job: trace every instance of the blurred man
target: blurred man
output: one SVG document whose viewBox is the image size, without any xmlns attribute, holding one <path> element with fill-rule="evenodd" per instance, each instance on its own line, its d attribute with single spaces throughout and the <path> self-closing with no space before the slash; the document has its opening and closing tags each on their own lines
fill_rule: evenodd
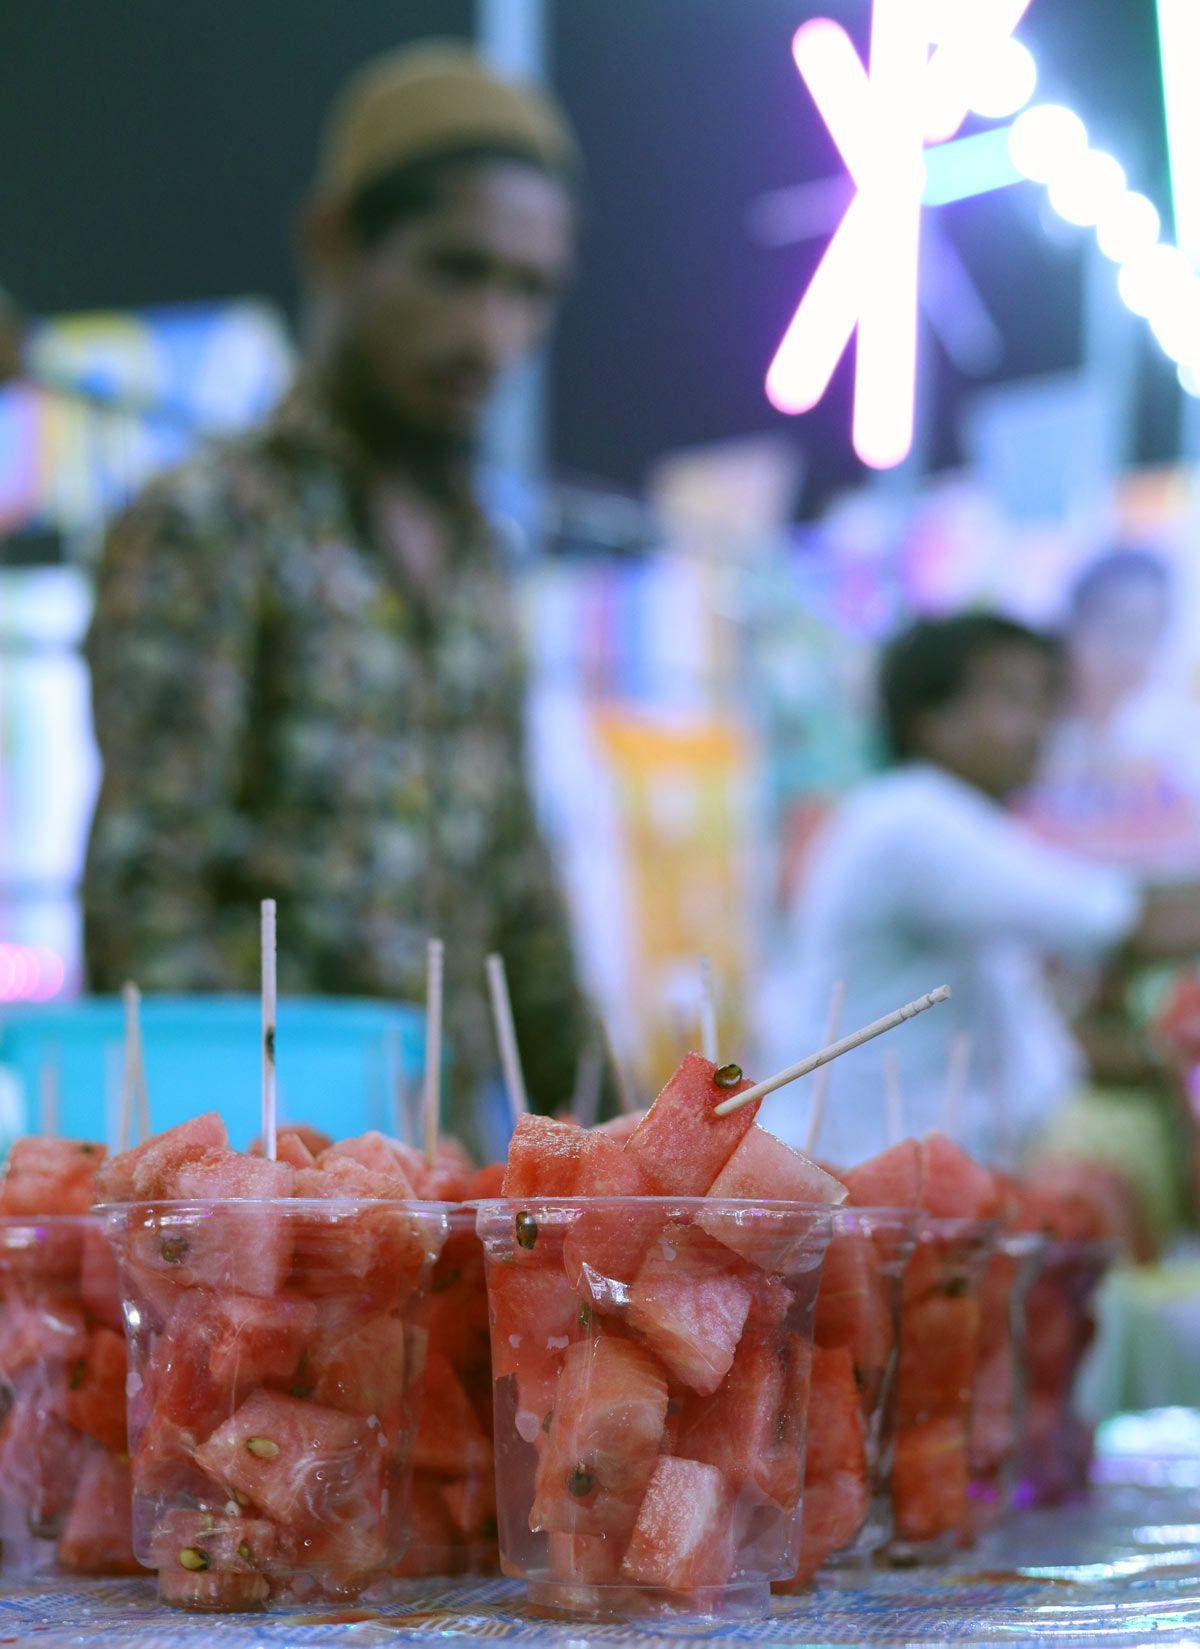
<svg viewBox="0 0 1200 1649">
<path fill-rule="evenodd" d="M 429 46 L 374 63 L 347 90 L 329 124 L 303 248 L 313 333 L 298 384 L 266 428 L 155 483 L 109 535 L 88 647 L 103 773 L 85 874 L 86 954 L 92 987 L 110 991 L 131 975 L 152 991 L 250 990 L 256 986 L 258 900 L 279 900 L 283 990 L 419 998 L 428 933 L 446 939 L 447 1020 L 460 1096 L 495 1059 L 482 985 L 485 953 L 505 953 L 531 1094 L 549 1109 L 571 1091 L 582 1013 L 562 901 L 530 804 L 522 736 L 523 677 L 507 579 L 471 488 L 479 421 L 500 378 L 544 339 L 573 258 L 575 146 L 561 113 L 542 96 L 496 79 L 465 49 Z"/>
<path fill-rule="evenodd" d="M 863 784 L 829 820 L 812 857 L 797 925 L 799 1014 L 787 1028 L 791 1059 L 818 1043 L 835 982 L 845 981 L 844 1031 L 865 1023 L 945 982 L 953 988 L 952 1001 L 834 1064 L 821 1153 L 835 1163 L 850 1164 L 886 1145 L 885 1072 L 888 1057 L 898 1061 L 907 1131 L 920 1133 L 944 1120 L 955 1043 L 963 1052 L 956 1120 L 961 1137 L 988 1155 L 1028 1134 L 1085 1076 L 1085 1061 L 1046 983 L 1046 968 L 1055 958 L 1099 963 L 1123 946 L 1140 955 L 1172 955 L 1200 948 L 1200 897 L 1191 889 L 1163 897 L 1143 895 L 1130 877 L 1044 845 L 1006 811 L 1005 803 L 1031 779 L 1057 703 L 1061 669 L 1057 648 L 1044 637 L 998 616 L 980 614 L 917 624 L 889 645 L 882 663 L 879 696 L 892 770 Z M 771 1102 L 767 1125 L 799 1138 L 795 1106 L 783 1094 Z"/>
</svg>

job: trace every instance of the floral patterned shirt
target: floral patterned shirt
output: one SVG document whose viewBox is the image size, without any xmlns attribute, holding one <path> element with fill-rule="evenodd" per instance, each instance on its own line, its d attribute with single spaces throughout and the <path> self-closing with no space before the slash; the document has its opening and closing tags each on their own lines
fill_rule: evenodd
<svg viewBox="0 0 1200 1649">
<path fill-rule="evenodd" d="M 457 1121 L 496 1057 L 486 1000 L 484 957 L 493 948 L 505 955 L 531 1100 L 549 1110 L 568 1102 L 585 1025 L 563 902 L 530 802 L 523 747 L 524 678 L 507 577 L 479 518 L 466 520 L 447 573 L 430 594 L 420 593 L 368 528 L 363 461 L 311 392 L 296 391 L 261 432 L 208 453 L 153 483 L 110 532 L 99 573 L 95 614 L 87 646 L 103 778 L 88 851 L 84 896 L 86 957 L 92 988 L 113 991 L 129 976 L 158 992 L 250 991 L 257 988 L 259 899 L 279 900 L 281 991 L 422 999 L 427 934 L 446 940 L 446 1020 Z"/>
</svg>

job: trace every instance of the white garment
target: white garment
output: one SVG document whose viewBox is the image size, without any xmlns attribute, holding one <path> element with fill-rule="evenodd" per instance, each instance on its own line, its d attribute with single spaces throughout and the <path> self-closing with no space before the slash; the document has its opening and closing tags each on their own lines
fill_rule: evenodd
<svg viewBox="0 0 1200 1649">
<path fill-rule="evenodd" d="M 870 781 L 850 796 L 825 825 L 814 851 L 796 918 L 787 985 L 793 1006 L 764 1027 L 764 1053 L 778 1069 L 820 1045 L 834 982 L 846 981 L 843 1034 L 944 983 L 951 986 L 953 999 L 831 1065 L 828 1108 L 817 1150 L 821 1158 L 845 1168 L 888 1144 L 884 1091 L 884 1050 L 895 1054 L 901 1075 L 906 1133 L 920 1133 L 942 1122 L 951 1047 L 957 1032 L 966 1032 L 972 1052 L 957 1137 L 986 1158 L 1007 1138 L 1018 1138 L 1070 1093 L 1082 1074 L 1082 1059 L 1044 978 L 1045 960 L 1095 961 L 1133 930 L 1141 907 L 1133 879 L 1046 846 L 984 794 L 941 770 L 913 763 Z M 792 1087 L 768 1099 L 761 1121 L 793 1144 L 803 1143 L 807 1122 L 805 1096 Z"/>
</svg>

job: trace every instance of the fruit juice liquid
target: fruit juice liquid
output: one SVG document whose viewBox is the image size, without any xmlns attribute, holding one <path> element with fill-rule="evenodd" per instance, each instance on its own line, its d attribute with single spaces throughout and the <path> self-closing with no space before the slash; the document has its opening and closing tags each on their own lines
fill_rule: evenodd
<svg viewBox="0 0 1200 1649">
<path fill-rule="evenodd" d="M 891 1474 L 894 1530 L 886 1552 L 892 1562 L 930 1561 L 945 1557 L 969 1535 L 970 1433 L 972 1399 L 980 1346 L 982 1281 L 998 1234 L 994 1222 L 932 1218 L 921 1214 L 917 1224 L 917 1240 L 904 1276 Z"/>
<path fill-rule="evenodd" d="M 969 1537 L 973 1539 L 1000 1521 L 1010 1508 L 1016 1484 L 1018 1454 L 1027 1401 L 1026 1330 L 1026 1302 L 1046 1240 L 1030 1233 L 1001 1233 L 985 1270 L 980 1291 L 980 1338 L 972 1402 L 970 1438 Z"/>
<path fill-rule="evenodd" d="M 1027 1393 L 1015 1501 L 1020 1506 L 1057 1504 L 1086 1489 L 1093 1450 L 1093 1427 L 1073 1410 L 1072 1399 L 1080 1365 L 1095 1336 L 1094 1295 L 1116 1255 L 1112 1244 L 1102 1241 L 1049 1242 L 1043 1250 L 1025 1299 L 1024 1318 L 1027 1376 Z"/>
<path fill-rule="evenodd" d="M 478 1218 L 486 1256 L 492 1343 L 499 1540 L 502 1571 L 528 1580 L 531 1603 L 569 1615 L 624 1619 L 669 1615 L 697 1618 L 765 1618 L 771 1580 L 791 1578 L 798 1564 L 814 1307 L 831 1226 L 828 1209 L 722 1198 L 538 1199 L 483 1203 Z"/>
<path fill-rule="evenodd" d="M 0 1565 L 8 1576 L 38 1573 L 57 1566 L 78 1573 L 102 1575 L 141 1573 L 132 1550 L 130 1527 L 130 1478 L 125 1419 L 126 1352 L 116 1274 L 99 1219 L 82 1215 L 0 1218 Z"/>
<path fill-rule="evenodd" d="M 887 1542 L 892 1526 L 890 1483 L 895 1386 L 898 1367 L 899 1323 L 903 1278 L 915 1241 L 917 1214 L 910 1210 L 839 1207 L 832 1211 L 832 1240 L 826 1255 L 816 1310 L 800 1562 L 793 1578 L 774 1587 L 782 1592 L 803 1590 L 820 1567 L 857 1568 Z"/>
<path fill-rule="evenodd" d="M 192 1610 L 246 1610 L 277 1602 L 316 1603 L 357 1597 L 387 1574 L 408 1543 L 411 1458 L 424 1366 L 430 1274 L 445 1235 L 446 1217 L 438 1206 L 376 1200 L 294 1198 L 120 1205 L 107 1210 L 107 1228 L 117 1253 L 130 1348 L 128 1421 L 132 1469 L 134 1551 L 157 1574 L 162 1601 Z"/>
<path fill-rule="evenodd" d="M 432 1272 L 426 1369 L 420 1421 L 413 1448 L 412 1542 L 394 1573 L 400 1577 L 498 1573 L 492 1406 L 491 1356 L 483 1250 L 476 1232 L 476 1211 L 472 1205 L 447 1209 L 448 1237 Z"/>
</svg>

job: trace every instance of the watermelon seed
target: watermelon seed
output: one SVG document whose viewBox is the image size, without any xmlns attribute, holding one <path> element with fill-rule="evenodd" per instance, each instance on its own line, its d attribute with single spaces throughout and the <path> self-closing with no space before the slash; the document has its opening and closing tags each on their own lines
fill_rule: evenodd
<svg viewBox="0 0 1200 1649">
<path fill-rule="evenodd" d="M 734 1088 L 743 1080 L 743 1072 L 741 1067 L 735 1063 L 730 1063 L 719 1068 L 715 1071 L 713 1079 L 716 1085 L 722 1088 Z"/>
<path fill-rule="evenodd" d="M 95 1153 L 96 1148 L 94 1144 L 90 1143 L 82 1143 L 80 1147 L 82 1154 L 89 1156 Z"/>
<path fill-rule="evenodd" d="M 576 1498 L 586 1497 L 591 1491 L 594 1485 L 593 1475 L 580 1465 L 573 1472 L 568 1482 L 568 1490 Z"/>
<path fill-rule="evenodd" d="M 547 1411 L 542 1423 L 542 1430 L 548 1434 L 552 1426 L 554 1414 L 553 1407 Z"/>
<path fill-rule="evenodd" d="M 86 1374 L 86 1362 L 84 1358 L 80 1358 L 73 1364 L 69 1378 L 69 1389 L 78 1390 L 83 1385 Z"/>
<path fill-rule="evenodd" d="M 246 1449 L 257 1458 L 265 1460 L 273 1460 L 279 1455 L 280 1451 L 279 1445 L 274 1441 L 266 1437 L 252 1436 L 246 1440 Z"/>
<path fill-rule="evenodd" d="M 160 1253 L 163 1260 L 169 1264 L 177 1264 L 183 1261 L 187 1254 L 189 1245 L 187 1239 L 181 1236 L 164 1238 L 160 1245 Z"/>
<path fill-rule="evenodd" d="M 249 1543 L 243 1540 L 239 1544 L 237 1549 L 239 1558 L 246 1563 L 251 1563 L 253 1560 L 253 1553 Z"/>
<path fill-rule="evenodd" d="M 436 1294 L 446 1291 L 459 1281 L 461 1273 L 458 1269 L 453 1269 L 443 1275 L 435 1278 L 431 1285 L 430 1292 Z"/>
<path fill-rule="evenodd" d="M 967 1294 L 969 1285 L 967 1279 L 963 1277 L 957 1277 L 951 1279 L 945 1286 L 944 1293 L 947 1298 L 957 1298 Z"/>
<path fill-rule="evenodd" d="M 180 1565 L 186 1570 L 194 1572 L 207 1570 L 209 1566 L 209 1560 L 206 1553 L 196 1547 L 184 1547 L 179 1551 L 178 1558 Z"/>
<path fill-rule="evenodd" d="M 243 1508 L 249 1504 L 249 1497 L 240 1491 L 235 1489 L 233 1492 L 235 1501 Z"/>
<path fill-rule="evenodd" d="M 538 1227 L 535 1219 L 526 1211 L 519 1211 L 516 1217 L 515 1226 L 516 1240 L 519 1246 L 526 1250 L 531 1250 L 536 1243 L 538 1235 Z"/>
</svg>

